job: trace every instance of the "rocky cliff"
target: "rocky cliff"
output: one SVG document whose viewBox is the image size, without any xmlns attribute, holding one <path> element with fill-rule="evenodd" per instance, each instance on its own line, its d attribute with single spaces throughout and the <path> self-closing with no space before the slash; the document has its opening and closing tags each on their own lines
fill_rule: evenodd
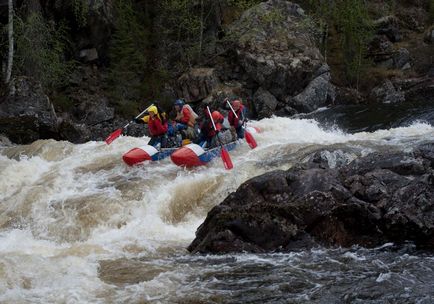
<svg viewBox="0 0 434 304">
<path fill-rule="evenodd" d="M 234 9 L 224 1 L 211 2 L 207 22 L 204 26 L 199 45 L 189 45 L 181 50 L 186 41 L 168 42 L 162 24 L 172 24 L 159 1 L 131 1 L 135 8 L 145 20 L 136 28 L 137 37 L 119 37 L 119 28 L 132 25 L 119 25 L 120 13 L 116 9 L 115 1 L 76 1 L 72 2 L 27 0 L 17 3 L 17 10 L 22 18 L 36 12 L 42 14 L 49 24 L 64 22 L 68 25 L 70 46 L 64 56 L 77 62 L 76 68 L 64 78 L 60 87 L 49 89 L 40 85 L 40 79 L 33 74 L 23 76 L 15 74 L 16 80 L 2 90 L 0 102 L 0 132 L 16 143 L 27 143 L 39 138 L 50 137 L 78 142 L 103 139 L 110 131 L 124 124 L 151 100 L 159 99 L 168 109 L 174 98 L 183 98 L 199 109 L 206 104 L 216 108 L 222 107 L 224 98 L 241 97 L 249 107 L 252 116 L 259 118 L 309 112 L 326 105 L 373 102 L 385 103 L 422 101 L 431 102 L 434 98 L 434 80 L 432 55 L 434 51 L 434 31 L 429 13 L 429 1 L 397 1 L 392 9 L 377 1 L 364 1 L 370 12 L 373 34 L 366 47 L 364 75 L 356 85 L 347 81 L 343 75 L 345 71 L 342 63 L 343 49 L 337 42 L 342 38 L 338 28 L 330 29 L 327 36 L 314 20 L 309 1 L 268 0 L 251 7 L 239 14 L 234 13 Z M 118 74 L 113 74 L 113 69 L 132 61 L 137 54 L 141 55 L 132 65 L 142 64 L 133 71 L 125 70 Z M 113 92 L 116 85 L 113 75 L 132 86 Z M 119 51 L 126 58 L 114 58 L 111 52 L 115 39 Z M 188 52 L 196 52 L 198 46 L 204 51 L 193 62 Z M 24 97 L 16 87 L 21 83 L 30 90 Z M 132 127 L 129 134 L 143 135 L 141 128 Z M 0 20 L 7 23 L 4 5 L 1 9 Z M 182 29 L 184 25 L 174 23 L 172 27 Z M 328 48 L 325 52 L 321 42 L 326 41 Z M 127 49 L 131 47 L 139 47 L 139 51 Z M 199 9 L 193 6 L 193 14 Z M 21 105 L 12 105 L 20 100 Z"/>
</svg>

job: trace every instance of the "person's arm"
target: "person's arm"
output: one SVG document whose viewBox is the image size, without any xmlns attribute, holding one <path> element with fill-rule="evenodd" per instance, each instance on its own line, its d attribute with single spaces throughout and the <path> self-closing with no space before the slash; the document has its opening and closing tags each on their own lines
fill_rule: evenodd
<svg viewBox="0 0 434 304">
<path fill-rule="evenodd" d="M 144 124 L 144 123 L 148 123 L 149 119 L 149 115 L 145 115 L 145 116 L 140 118 L 136 118 L 133 120 L 137 123 Z"/>
</svg>

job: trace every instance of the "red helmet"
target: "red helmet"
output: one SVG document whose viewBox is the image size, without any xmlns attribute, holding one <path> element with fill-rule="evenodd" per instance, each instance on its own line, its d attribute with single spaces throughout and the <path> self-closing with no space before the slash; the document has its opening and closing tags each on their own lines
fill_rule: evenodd
<svg viewBox="0 0 434 304">
<path fill-rule="evenodd" d="M 243 103 L 239 100 L 236 100 L 232 101 L 232 107 L 237 108 L 239 108 L 242 104 Z"/>
<path fill-rule="evenodd" d="M 212 114 L 212 120 L 213 118 L 214 122 L 219 122 L 217 121 L 222 120 L 224 119 L 223 115 L 219 112 L 217 111 L 213 111 Z"/>
</svg>

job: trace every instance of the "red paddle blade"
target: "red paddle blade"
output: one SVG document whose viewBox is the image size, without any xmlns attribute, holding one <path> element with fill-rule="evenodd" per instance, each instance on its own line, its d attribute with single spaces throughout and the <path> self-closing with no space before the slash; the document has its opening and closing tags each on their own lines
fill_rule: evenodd
<svg viewBox="0 0 434 304">
<path fill-rule="evenodd" d="M 245 137 L 247 142 L 251 148 L 252 149 L 256 148 L 257 146 L 257 145 L 256 141 L 251 133 L 247 131 L 245 131 Z"/>
<path fill-rule="evenodd" d="M 229 154 L 225 148 L 222 148 L 221 153 L 221 157 L 223 161 L 224 165 L 227 170 L 229 170 L 233 168 L 233 165 L 230 157 Z"/>
<path fill-rule="evenodd" d="M 123 129 L 118 129 L 112 133 L 107 137 L 105 141 L 107 144 L 108 145 L 112 142 L 122 134 Z"/>
</svg>

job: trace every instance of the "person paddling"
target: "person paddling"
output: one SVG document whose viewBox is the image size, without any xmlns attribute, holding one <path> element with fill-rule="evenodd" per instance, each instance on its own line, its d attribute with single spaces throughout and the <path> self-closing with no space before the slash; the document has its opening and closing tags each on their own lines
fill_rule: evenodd
<svg viewBox="0 0 434 304">
<path fill-rule="evenodd" d="M 233 111 L 229 111 L 228 116 L 228 120 L 231 127 L 231 133 L 235 134 L 236 133 L 238 139 L 243 139 L 244 137 L 244 130 L 243 126 L 246 121 L 247 111 L 247 110 L 244 106 L 241 101 L 237 99 L 237 100 L 232 101 L 231 105 L 234 112 Z"/>
<path fill-rule="evenodd" d="M 168 125 L 166 117 L 166 113 L 158 110 L 157 106 L 151 106 L 148 110 L 148 115 L 141 118 L 136 118 L 135 121 L 137 123 L 143 123 L 141 124 L 147 123 L 149 132 L 152 139 L 148 142 L 148 145 L 152 145 L 158 149 L 165 146 L 165 140 L 166 134 L 168 130 Z"/>
<path fill-rule="evenodd" d="M 209 112 L 205 112 L 205 119 L 202 121 L 200 129 L 200 137 L 197 143 L 203 147 L 210 148 L 217 146 L 217 139 L 215 138 L 220 132 L 225 130 L 223 126 L 224 117 L 221 113 L 217 111 L 213 111 L 210 118 Z M 211 120 L 212 119 L 214 121 L 215 129 Z"/>
<path fill-rule="evenodd" d="M 182 133 L 184 138 L 194 139 L 196 136 L 195 127 L 197 115 L 190 106 L 185 104 L 181 99 L 177 99 L 174 104 L 176 112 L 175 123 L 174 128 L 175 126 L 175 131 L 182 131 Z"/>
</svg>

